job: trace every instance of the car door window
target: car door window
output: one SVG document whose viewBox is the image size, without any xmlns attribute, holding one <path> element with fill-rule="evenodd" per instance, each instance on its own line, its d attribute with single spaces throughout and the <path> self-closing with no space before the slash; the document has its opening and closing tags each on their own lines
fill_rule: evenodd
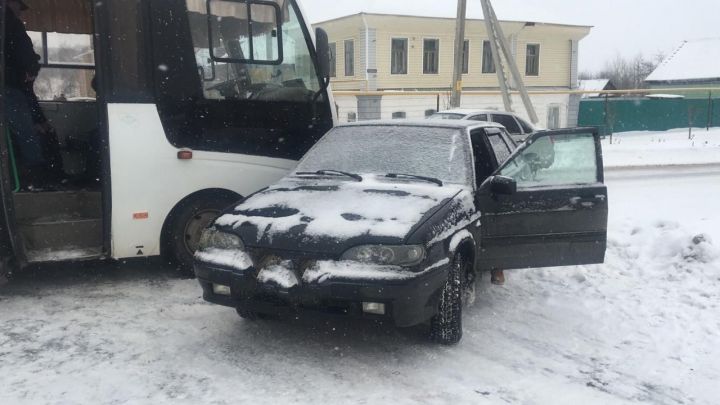
<svg viewBox="0 0 720 405">
<path fill-rule="evenodd" d="M 594 135 L 589 133 L 574 133 L 549 135 L 535 138 L 526 146 L 517 153 L 499 170 L 498 174 L 504 176 L 511 177 L 516 180 L 518 189 L 537 187 L 574 185 L 579 184 L 593 184 L 601 181 L 598 170 L 597 147 Z"/>
<path fill-rule="evenodd" d="M 504 139 L 506 143 L 510 148 L 512 150 L 514 150 L 517 146 L 517 144 L 513 138 L 504 130 L 502 130 L 501 133 L 502 138 Z"/>
<path fill-rule="evenodd" d="M 492 121 L 498 123 L 502 125 L 507 129 L 509 133 L 515 135 L 522 134 L 520 127 L 513 117 L 509 115 L 501 114 L 492 114 Z"/>
<path fill-rule="evenodd" d="M 469 120 L 478 121 L 488 121 L 488 115 L 486 114 L 482 114 L 478 115 L 475 115 L 470 117 Z"/>
<path fill-rule="evenodd" d="M 495 170 L 498 166 L 493 162 L 493 152 L 490 151 L 487 143 L 485 140 L 485 133 L 482 129 L 471 131 L 471 140 L 474 160 L 475 162 L 475 176 L 477 185 L 480 186 Z"/>
<path fill-rule="evenodd" d="M 495 156 L 499 165 L 505 162 L 512 152 L 512 148 L 505 142 L 501 135 L 501 130 L 497 129 L 487 129 L 487 137 L 492 148 Z"/>
</svg>

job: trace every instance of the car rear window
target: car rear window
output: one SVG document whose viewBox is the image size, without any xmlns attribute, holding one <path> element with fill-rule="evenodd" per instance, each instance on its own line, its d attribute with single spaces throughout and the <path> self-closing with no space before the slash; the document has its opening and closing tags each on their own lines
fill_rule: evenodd
<svg viewBox="0 0 720 405">
<path fill-rule="evenodd" d="M 514 134 L 521 134 L 521 130 L 520 127 L 513 117 L 509 115 L 499 114 L 493 114 L 492 118 L 494 122 L 498 123 L 502 125 L 507 129 L 509 133 Z"/>
<path fill-rule="evenodd" d="M 534 132 L 535 131 L 534 129 L 529 123 L 522 119 L 516 117 L 517 120 L 522 128 L 524 133 L 526 134 L 530 134 Z"/>
</svg>

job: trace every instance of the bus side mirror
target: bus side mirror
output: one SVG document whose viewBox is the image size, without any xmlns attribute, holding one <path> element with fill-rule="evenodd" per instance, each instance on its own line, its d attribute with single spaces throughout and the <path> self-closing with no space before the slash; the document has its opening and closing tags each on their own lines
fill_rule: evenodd
<svg viewBox="0 0 720 405">
<path fill-rule="evenodd" d="M 321 77 L 328 79 L 330 76 L 330 63 L 331 59 L 329 43 L 329 38 L 327 32 L 321 28 L 317 28 L 315 38 L 316 36 L 316 53 L 318 60 L 318 66 Z"/>
</svg>

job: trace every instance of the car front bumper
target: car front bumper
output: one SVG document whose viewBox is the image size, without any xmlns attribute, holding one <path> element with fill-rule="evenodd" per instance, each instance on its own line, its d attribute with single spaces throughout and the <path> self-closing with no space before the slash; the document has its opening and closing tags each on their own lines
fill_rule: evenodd
<svg viewBox="0 0 720 405">
<path fill-rule="evenodd" d="M 413 326 L 425 322 L 436 313 L 441 290 L 446 282 L 449 265 L 446 260 L 431 266 L 418 273 L 403 272 L 408 276 L 398 279 L 373 279 L 363 276 L 322 277 L 318 279 L 307 281 L 302 276 L 297 285 L 290 288 L 283 288 L 274 284 L 262 283 L 257 280 L 258 271 L 252 267 L 244 270 L 232 269 L 212 264 L 196 261 L 195 272 L 204 293 L 203 297 L 206 301 L 216 304 L 236 308 L 240 307 L 264 314 L 282 315 L 295 313 L 301 311 L 317 311 L 366 318 L 391 320 L 399 327 Z M 385 311 L 384 315 L 365 313 L 362 307 L 362 302 L 384 304 Z M 216 294 L 213 285 L 230 287 L 230 295 Z"/>
</svg>

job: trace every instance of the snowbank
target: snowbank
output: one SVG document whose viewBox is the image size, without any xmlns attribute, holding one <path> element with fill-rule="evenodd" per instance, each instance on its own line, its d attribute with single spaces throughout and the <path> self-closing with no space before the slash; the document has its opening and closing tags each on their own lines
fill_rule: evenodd
<svg viewBox="0 0 720 405">
<path fill-rule="evenodd" d="M 610 136 L 603 140 L 604 163 L 606 168 L 611 169 L 625 167 L 684 165 L 720 164 L 720 128 L 711 128 L 709 132 L 702 128 L 694 128 L 690 140 L 689 138 L 688 129 L 678 129 L 662 132 L 639 131 L 614 134 L 610 144 Z"/>
</svg>

